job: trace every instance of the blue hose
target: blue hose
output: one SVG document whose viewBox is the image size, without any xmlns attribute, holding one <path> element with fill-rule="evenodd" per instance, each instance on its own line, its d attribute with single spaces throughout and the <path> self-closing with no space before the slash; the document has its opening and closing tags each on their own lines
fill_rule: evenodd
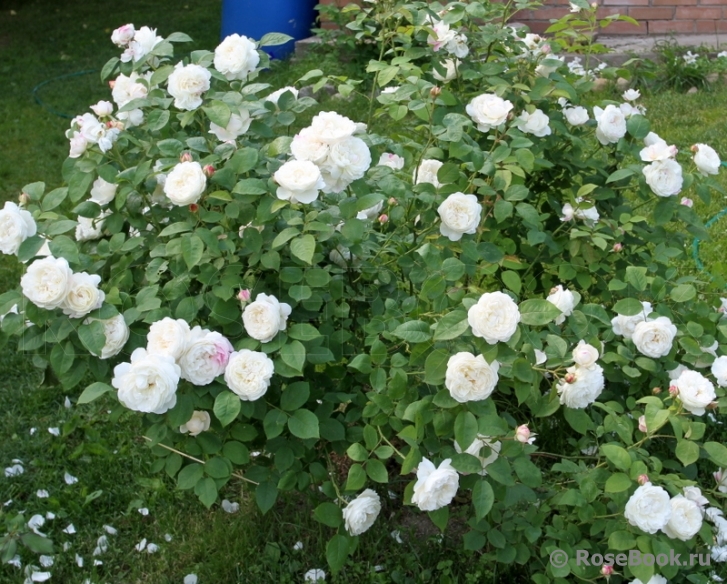
<svg viewBox="0 0 727 584">
<path fill-rule="evenodd" d="M 35 101 L 45 110 L 59 117 L 68 119 L 72 119 L 76 116 L 60 112 L 49 106 L 41 100 L 37 93 L 39 89 L 48 84 L 58 80 L 99 72 L 95 68 L 93 70 L 85 70 L 62 75 L 45 80 L 40 83 L 33 88 L 32 93 Z"/>
<path fill-rule="evenodd" d="M 692 256 L 699 271 L 703 271 L 709 274 L 705 269 L 704 265 L 699 256 L 699 245 L 702 239 L 698 238 L 694 238 L 692 245 Z M 727 214 L 727 208 L 724 208 L 705 223 L 705 228 L 711 227 L 714 223 Z M 722 160 L 721 165 L 727 167 L 727 162 L 723 161 Z"/>
</svg>

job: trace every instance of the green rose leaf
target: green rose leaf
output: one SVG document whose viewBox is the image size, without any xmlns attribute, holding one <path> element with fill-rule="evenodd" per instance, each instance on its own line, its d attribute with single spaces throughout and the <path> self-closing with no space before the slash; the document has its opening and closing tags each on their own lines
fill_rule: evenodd
<svg viewBox="0 0 727 584">
<path fill-rule="evenodd" d="M 301 439 L 319 438 L 319 422 L 317 417 L 311 411 L 304 409 L 298 409 L 288 420 L 288 428 L 293 435 Z"/>
<path fill-rule="evenodd" d="M 527 325 L 540 326 L 547 324 L 555 319 L 563 312 L 549 301 L 542 299 L 531 299 L 523 302 L 519 305 L 520 317 L 520 322 Z"/>
<path fill-rule="evenodd" d="M 215 399 L 213 410 L 215 415 L 222 425 L 223 427 L 228 425 L 236 419 L 241 409 L 241 401 L 238 395 L 230 391 L 222 391 Z"/>
</svg>

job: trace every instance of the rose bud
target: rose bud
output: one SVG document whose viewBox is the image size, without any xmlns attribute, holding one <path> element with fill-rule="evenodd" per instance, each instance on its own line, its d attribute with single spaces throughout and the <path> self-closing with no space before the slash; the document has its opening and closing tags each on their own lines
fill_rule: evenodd
<svg viewBox="0 0 727 584">
<path fill-rule="evenodd" d="M 567 383 L 573 383 L 575 380 L 575 376 L 573 373 L 569 373 L 565 375 L 564 379 L 566 382 Z"/>
<path fill-rule="evenodd" d="M 695 144 L 690 147 L 690 151 L 693 153 L 697 153 L 699 149 L 697 144 Z"/>
<path fill-rule="evenodd" d="M 113 90 L 115 86 L 116 81 L 115 80 L 111 80 L 108 82 L 109 88 Z"/>
<path fill-rule="evenodd" d="M 22 206 L 26 206 L 30 201 L 30 197 L 27 193 L 23 192 L 19 195 L 19 205 Z"/>
<path fill-rule="evenodd" d="M 383 224 L 387 223 L 389 219 L 387 214 L 382 214 L 378 217 L 378 221 L 382 224 Z"/>
<path fill-rule="evenodd" d="M 638 418 L 638 427 L 640 431 L 645 433 L 647 432 L 647 428 L 644 414 Z"/>
<path fill-rule="evenodd" d="M 515 433 L 515 439 L 522 443 L 526 443 L 530 444 L 534 441 L 535 437 L 531 432 L 527 424 L 524 424 L 517 427 Z"/>
<path fill-rule="evenodd" d="M 683 197 L 680 202 L 682 206 L 683 205 L 689 207 L 693 207 L 693 200 L 689 198 L 685 197 Z"/>
<path fill-rule="evenodd" d="M 540 48 L 541 53 L 546 55 L 551 53 L 551 49 L 552 50 L 550 45 L 546 43 L 541 47 Z"/>
<path fill-rule="evenodd" d="M 203 170 L 204 174 L 209 178 L 210 178 L 214 175 L 215 171 L 215 170 L 214 166 L 210 165 L 204 165 Z"/>
<path fill-rule="evenodd" d="M 638 475 L 637 482 L 642 486 L 650 482 L 648 475 L 644 474 Z"/>
<path fill-rule="evenodd" d="M 241 289 L 238 294 L 237 297 L 240 302 L 247 302 L 249 301 L 251 297 L 251 293 L 249 289 Z"/>
<path fill-rule="evenodd" d="M 654 387 L 652 390 L 652 394 L 655 395 L 659 395 L 662 391 L 663 390 L 659 387 Z"/>
<path fill-rule="evenodd" d="M 613 565 L 603 565 L 601 569 L 601 574 L 606 577 L 608 578 L 609 577 L 614 573 L 614 569 Z"/>
<path fill-rule="evenodd" d="M 199 209 L 199 207 L 197 204 L 193 203 L 189 205 L 189 208 L 190 212 L 196 213 Z"/>
<path fill-rule="evenodd" d="M 619 243 L 615 243 L 613 246 L 612 250 L 617 253 L 622 251 L 623 249 L 623 244 Z"/>
<path fill-rule="evenodd" d="M 388 199 L 388 203 L 390 206 L 394 206 L 398 204 L 398 202 L 396 198 L 392 197 Z"/>
<path fill-rule="evenodd" d="M 187 152 L 185 152 L 180 155 L 180 162 L 191 162 L 193 159 L 191 153 Z"/>
<path fill-rule="evenodd" d="M 433 98 L 437 98 L 441 93 L 441 88 L 437 86 L 435 86 L 431 88 L 430 92 L 430 96 Z"/>
<path fill-rule="evenodd" d="M 675 385 L 670 385 L 669 390 L 670 395 L 673 397 L 677 396 L 679 392 L 679 390 L 677 386 Z"/>
</svg>

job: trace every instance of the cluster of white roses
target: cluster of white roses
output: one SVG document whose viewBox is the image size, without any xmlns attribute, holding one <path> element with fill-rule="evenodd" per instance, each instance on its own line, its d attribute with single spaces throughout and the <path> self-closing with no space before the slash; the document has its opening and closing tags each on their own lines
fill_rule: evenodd
<svg viewBox="0 0 727 584">
<path fill-rule="evenodd" d="M 365 126 L 354 122 L 348 118 L 334 112 L 322 112 L 314 116 L 310 126 L 301 130 L 294 138 L 291 144 L 291 149 L 294 159 L 283 164 L 273 176 L 280 186 L 277 191 L 278 198 L 295 202 L 309 203 L 317 199 L 319 191 L 340 193 L 352 182 L 364 176 L 372 161 L 369 149 L 365 142 L 354 134 L 365 131 Z"/>
<path fill-rule="evenodd" d="M 24 295 L 38 307 L 49 310 L 61 308 L 64 314 L 72 318 L 82 318 L 93 310 L 100 308 L 105 297 L 104 292 L 98 288 L 101 280 L 100 276 L 84 272 L 74 273 L 71 269 L 66 259 L 49 256 L 34 261 L 21 278 L 21 287 Z"/>
<path fill-rule="evenodd" d="M 560 403 L 575 409 L 583 409 L 595 401 L 601 393 L 605 385 L 603 370 L 597 363 L 599 352 L 595 347 L 581 340 L 572 353 L 574 365 L 567 368 L 565 377 L 557 384 L 556 388 L 560 397 Z"/>
<path fill-rule="evenodd" d="M 121 126 L 111 121 L 104 123 L 92 114 L 87 113 L 72 119 L 71 128 L 66 132 L 66 136 L 70 141 L 70 151 L 69 156 L 72 158 L 77 158 L 84 154 L 90 145 L 97 145 L 101 151 L 105 153 L 112 148 L 119 135 Z"/>
<path fill-rule="evenodd" d="M 463 33 L 452 30 L 450 26 L 441 20 L 430 16 L 426 22 L 431 30 L 426 42 L 431 46 L 433 51 L 436 52 L 443 48 L 448 53 L 460 58 L 465 58 L 469 53 L 468 41 L 467 36 Z M 438 13 L 439 18 L 444 17 L 449 8 L 446 8 Z"/>
<path fill-rule="evenodd" d="M 698 533 L 702 525 L 705 512 L 704 507 L 708 502 L 698 487 L 685 487 L 682 494 L 671 497 L 665 489 L 648 482 L 648 477 L 644 476 L 640 480 L 641 484 L 631 496 L 625 507 L 624 515 L 631 525 L 635 526 L 647 533 L 654 534 L 661 531 L 671 538 L 686 541 L 690 539 Z"/>
<path fill-rule="evenodd" d="M 151 29 L 148 27 L 144 26 L 136 30 L 133 24 L 127 24 L 114 30 L 111 37 L 112 42 L 121 48 L 125 49 L 120 58 L 122 62 L 127 62 L 132 61 L 135 63 L 141 60 L 149 54 L 164 39 L 156 34 L 156 29 Z"/>
</svg>

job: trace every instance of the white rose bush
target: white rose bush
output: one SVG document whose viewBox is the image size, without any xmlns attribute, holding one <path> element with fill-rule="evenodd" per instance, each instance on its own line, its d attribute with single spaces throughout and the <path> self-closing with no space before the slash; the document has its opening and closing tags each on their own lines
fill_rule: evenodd
<svg viewBox="0 0 727 584">
<path fill-rule="evenodd" d="M 155 471 L 165 472 L 209 507 L 229 481 L 243 485 L 264 514 L 292 490 L 308 494 L 328 537 L 327 560 L 335 573 L 394 506 L 426 514 L 442 532 L 455 520 L 466 551 L 479 554 L 509 581 L 558 582 L 601 578 L 600 567 L 575 564 L 575 549 L 597 552 L 707 553 L 718 544 L 720 509 L 724 509 L 727 447 L 713 440 L 715 419 L 727 405 L 727 325 L 721 315 L 718 286 L 681 272 L 675 265 L 691 236 L 708 237 L 699 217 L 679 196 L 711 197 L 719 156 L 707 144 L 664 146 L 635 101 L 626 109 L 619 101 L 594 103 L 589 76 L 574 76 L 551 55 L 559 49 L 501 24 L 513 6 L 475 1 L 439 3 L 383 1 L 352 8 L 350 30 L 382 47 L 366 81 L 337 79 L 343 96 L 370 85 L 372 115 L 355 119 L 319 108 L 313 98 L 260 82 L 257 74 L 270 63 L 261 47 L 289 40 L 274 33 L 258 41 L 233 34 L 215 50 L 175 57 L 175 44 L 189 40 L 182 32 L 159 38 L 154 28 L 121 27 L 111 38 L 125 52 L 105 65 L 101 77 L 111 82 L 113 102 L 102 102 L 72 121 L 62 187 L 47 192 L 40 182 L 25 186 L 20 204 L 0 210 L 0 250 L 25 263 L 18 287 L 0 297 L 3 330 L 84 404 L 100 399 L 130 416 L 143 416 Z M 617 566 L 619 579 L 677 578 L 679 566 Z M 556 548 L 568 553 L 572 561 L 557 568 L 547 561 Z M 322 86 L 329 78 L 315 69 L 298 81 Z M 88 219 L 98 232 L 93 240 L 75 232 Z M 455 74 L 444 77 L 443 58 L 453 58 Z M 391 132 L 373 132 L 373 120 Z"/>
</svg>

